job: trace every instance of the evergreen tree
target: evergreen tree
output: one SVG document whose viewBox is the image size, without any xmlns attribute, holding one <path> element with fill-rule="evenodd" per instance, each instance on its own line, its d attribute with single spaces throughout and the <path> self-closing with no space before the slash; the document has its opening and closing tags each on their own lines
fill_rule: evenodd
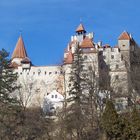
<svg viewBox="0 0 140 140">
<path fill-rule="evenodd" d="M 16 101 L 13 97 L 12 99 L 12 92 L 19 87 L 16 86 L 17 75 L 18 74 L 16 74 L 12 71 L 14 70 L 9 67 L 10 65 L 10 60 L 8 58 L 9 54 L 5 51 L 7 50 L 2 49 L 0 52 L 0 102 L 3 103 L 8 104 L 12 104 L 16 103 Z"/>
<path fill-rule="evenodd" d="M 132 137 L 133 139 L 131 140 L 139 140 L 140 138 L 140 114 L 136 108 L 137 107 L 134 107 L 131 115 L 130 125 L 131 123 Z"/>
<path fill-rule="evenodd" d="M 16 85 L 16 83 L 17 75 L 13 73 L 13 69 L 11 69 L 9 68 L 10 64 L 10 60 L 8 58 L 9 55 L 3 48 L 0 52 L 0 139 L 8 139 L 9 136 L 13 140 L 12 135 L 15 135 L 15 129 L 18 127 L 16 127 L 19 122 L 20 116 L 19 118 L 20 113 L 20 109 L 18 101 L 14 98 L 12 96 L 12 92 L 13 94 L 14 90 L 18 88 Z"/>
<path fill-rule="evenodd" d="M 114 105 L 112 101 L 108 100 L 106 104 L 106 106 L 102 116 L 102 120 L 101 121 L 104 132 L 105 130 L 106 135 L 109 140 L 115 139 L 116 140 L 120 138 L 121 136 L 122 131 L 121 129 L 119 117 L 115 109 Z"/>
</svg>

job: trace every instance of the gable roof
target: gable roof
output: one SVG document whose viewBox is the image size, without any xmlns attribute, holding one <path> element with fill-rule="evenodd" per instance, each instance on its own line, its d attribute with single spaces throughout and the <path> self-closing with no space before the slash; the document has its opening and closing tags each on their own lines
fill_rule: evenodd
<svg viewBox="0 0 140 140">
<path fill-rule="evenodd" d="M 92 41 L 89 37 L 85 37 L 80 46 L 82 48 L 93 48 L 94 46 L 93 42 Z"/>
<path fill-rule="evenodd" d="M 12 59 L 15 58 L 23 58 L 27 57 L 26 49 L 25 48 L 23 40 L 21 34 L 18 40 L 15 48 L 12 55 Z"/>
<path fill-rule="evenodd" d="M 130 40 L 131 39 L 130 36 L 128 32 L 124 31 L 119 37 L 118 40 Z"/>
</svg>

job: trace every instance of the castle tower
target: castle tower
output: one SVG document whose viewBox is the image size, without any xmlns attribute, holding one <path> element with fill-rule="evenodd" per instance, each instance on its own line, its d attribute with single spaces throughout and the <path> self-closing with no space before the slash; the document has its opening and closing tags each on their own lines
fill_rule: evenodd
<svg viewBox="0 0 140 140">
<path fill-rule="evenodd" d="M 21 61 L 25 58 L 27 57 L 27 53 L 25 48 L 23 39 L 21 35 L 20 35 L 15 48 L 12 55 L 11 60 L 12 60 L 11 63 L 16 65 L 19 66 L 21 65 Z"/>
<path fill-rule="evenodd" d="M 77 40 L 80 44 L 82 42 L 85 37 L 86 33 L 86 31 L 83 25 L 81 24 L 80 24 L 75 31 L 76 31 L 77 36 Z"/>
<path fill-rule="evenodd" d="M 126 62 L 125 63 L 128 69 L 129 67 L 130 69 L 130 52 L 132 48 L 131 47 L 131 38 L 128 32 L 124 31 L 119 37 L 118 40 L 118 44 L 121 54 L 121 59 Z"/>
<path fill-rule="evenodd" d="M 128 32 L 125 31 L 119 36 L 118 40 L 118 44 L 121 51 L 129 51 L 130 47 L 130 42 L 131 38 Z"/>
</svg>

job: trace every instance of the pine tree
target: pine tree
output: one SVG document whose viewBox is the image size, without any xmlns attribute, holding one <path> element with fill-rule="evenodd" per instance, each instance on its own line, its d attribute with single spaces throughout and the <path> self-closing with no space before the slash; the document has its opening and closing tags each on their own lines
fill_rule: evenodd
<svg viewBox="0 0 140 140">
<path fill-rule="evenodd" d="M 12 104 L 16 103 L 16 101 L 13 97 L 12 99 L 12 94 L 11 94 L 14 90 L 18 88 L 16 85 L 17 75 L 18 74 L 16 74 L 12 71 L 14 70 L 9 67 L 10 65 L 10 60 L 8 58 L 9 54 L 5 51 L 7 50 L 2 49 L 0 52 L 0 101 L 1 103 Z"/>
<path fill-rule="evenodd" d="M 13 71 L 13 69 L 9 68 L 10 64 L 10 60 L 8 58 L 9 55 L 3 48 L 0 52 L 0 139 L 8 139 L 8 137 L 11 137 L 12 140 L 11 134 L 12 135 L 14 135 L 14 134 L 16 127 L 15 125 L 17 124 L 20 118 L 19 116 L 20 108 L 18 101 L 14 98 L 12 96 L 13 91 L 19 87 L 16 86 L 16 82 L 17 76 Z"/>
<path fill-rule="evenodd" d="M 134 107 L 132 112 L 131 117 L 130 123 L 131 127 L 133 140 L 139 140 L 140 138 L 140 114 L 136 108 L 137 107 Z"/>
<path fill-rule="evenodd" d="M 98 122 L 97 117 L 98 116 L 97 109 L 97 94 L 98 85 L 96 84 L 97 80 L 95 76 L 95 74 L 93 66 L 94 65 L 93 60 L 92 62 L 90 58 L 90 63 L 89 61 L 88 65 L 85 65 L 84 58 L 84 51 L 83 49 L 78 47 L 76 50 L 76 52 L 74 54 L 74 59 L 71 68 L 71 74 L 69 83 L 71 83 L 69 89 L 70 87 L 69 94 L 71 95 L 73 95 L 68 98 L 69 105 L 67 109 L 67 114 L 65 118 L 65 122 L 68 132 L 72 134 L 70 135 L 74 135 L 76 132 L 76 136 L 78 140 L 87 139 L 92 139 L 92 137 L 96 137 L 98 129 L 97 126 Z"/>
<path fill-rule="evenodd" d="M 106 106 L 102 116 L 102 120 L 101 121 L 103 129 L 105 132 L 107 136 L 107 137 L 109 140 L 116 139 L 116 140 L 120 138 L 118 137 L 122 137 L 121 136 L 122 131 L 121 130 L 119 117 L 115 109 L 114 105 L 112 101 L 108 100 L 106 104 Z"/>
</svg>

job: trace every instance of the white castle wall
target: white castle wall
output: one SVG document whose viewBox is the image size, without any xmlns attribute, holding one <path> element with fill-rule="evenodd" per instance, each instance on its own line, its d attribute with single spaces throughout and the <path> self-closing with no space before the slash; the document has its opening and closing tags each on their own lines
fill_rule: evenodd
<svg viewBox="0 0 140 140">
<path fill-rule="evenodd" d="M 31 66 L 31 68 L 29 69 L 23 69 L 21 65 L 18 69 L 15 69 L 15 72 L 17 72 L 19 76 L 18 78 L 18 82 L 21 86 L 21 88 L 19 92 L 23 94 L 22 95 L 20 94 L 18 95 L 22 97 L 22 99 L 24 106 L 33 106 L 37 105 L 38 106 L 42 106 L 44 98 L 45 95 L 53 91 L 53 90 L 57 90 L 58 91 L 62 94 L 64 93 L 63 88 L 63 76 L 61 66 L 45 66 L 39 67 Z"/>
</svg>

